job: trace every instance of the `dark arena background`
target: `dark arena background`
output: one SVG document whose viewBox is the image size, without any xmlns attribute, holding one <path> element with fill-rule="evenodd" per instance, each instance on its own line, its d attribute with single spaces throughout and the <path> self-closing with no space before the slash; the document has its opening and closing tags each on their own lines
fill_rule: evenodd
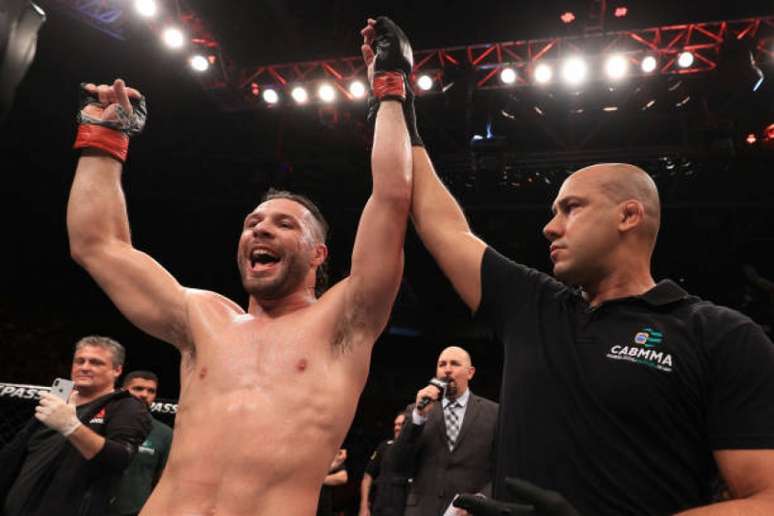
<svg viewBox="0 0 774 516">
<path fill-rule="evenodd" d="M 550 272 L 548 244 L 540 233 L 559 185 L 572 170 L 596 162 L 629 162 L 642 166 L 657 181 L 663 200 L 663 224 L 654 260 L 654 278 L 672 278 L 694 294 L 745 312 L 772 334 L 774 295 L 774 8 L 770 1 L 578 0 L 479 1 L 439 0 L 288 2 L 280 0 L 157 0 L 157 14 L 144 18 L 129 0 L 38 0 L 47 18 L 40 30 L 36 55 L 0 128 L 0 246 L 0 445 L 8 441 L 33 408 L 36 389 L 68 375 L 73 343 L 86 334 L 116 337 L 129 351 L 125 370 L 150 369 L 161 375 L 159 412 L 171 423 L 179 388 L 177 351 L 130 326 L 88 275 L 69 258 L 65 224 L 66 201 L 76 161 L 72 147 L 80 81 L 106 83 L 119 76 L 148 96 L 149 118 L 145 133 L 133 140 L 123 180 L 135 245 L 155 257 L 185 285 L 217 291 L 246 305 L 234 256 L 243 219 L 270 186 L 310 195 L 330 221 L 330 270 L 333 281 L 347 274 L 357 220 L 370 190 L 369 145 L 366 105 L 353 81 L 366 81 L 359 53 L 359 31 L 368 16 L 388 15 L 403 27 L 414 43 L 418 125 L 440 175 L 462 204 L 475 231 L 506 256 Z M 375 345 L 369 378 L 347 439 L 349 482 L 336 493 L 340 510 L 354 515 L 363 467 L 376 444 L 389 435 L 393 417 L 433 375 L 436 356 L 443 347 L 456 343 L 470 350 L 477 372 L 471 387 L 478 394 L 497 400 L 501 377 L 502 350 L 472 318 L 413 233 L 406 243 L 406 273 L 388 329 Z M 182 30 L 182 48 L 168 48 L 162 35 L 169 25 Z M 308 89 L 308 101 L 297 103 L 295 87 Z"/>
</svg>

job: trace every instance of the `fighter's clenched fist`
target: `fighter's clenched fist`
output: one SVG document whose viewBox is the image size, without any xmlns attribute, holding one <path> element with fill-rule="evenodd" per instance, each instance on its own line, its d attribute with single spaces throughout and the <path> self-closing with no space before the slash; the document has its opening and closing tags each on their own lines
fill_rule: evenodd
<svg viewBox="0 0 774 516">
<path fill-rule="evenodd" d="M 97 148 L 103 150 L 122 162 L 126 159 L 129 137 L 142 131 L 147 115 L 147 111 L 144 98 L 138 90 L 126 86 L 123 80 L 117 78 L 112 85 L 81 84 L 81 93 L 80 110 L 77 117 L 79 129 L 74 148 Z"/>
<path fill-rule="evenodd" d="M 417 130 L 413 91 L 408 83 L 413 70 L 413 51 L 409 40 L 401 28 L 387 17 L 381 16 L 374 19 L 368 19 L 367 24 L 361 31 L 363 38 L 361 52 L 368 71 L 368 76 L 371 92 L 369 103 L 368 119 L 373 121 L 381 100 L 400 100 L 403 104 L 403 110 L 412 146 L 424 146 Z"/>
</svg>

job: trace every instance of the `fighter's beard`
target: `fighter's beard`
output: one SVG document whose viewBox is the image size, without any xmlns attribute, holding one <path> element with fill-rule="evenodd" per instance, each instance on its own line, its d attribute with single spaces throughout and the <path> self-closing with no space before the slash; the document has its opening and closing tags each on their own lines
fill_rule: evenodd
<svg viewBox="0 0 774 516">
<path fill-rule="evenodd" d="M 302 285 L 307 273 L 306 267 L 301 256 L 297 255 L 285 257 L 286 262 L 273 278 L 268 279 L 258 278 L 247 279 L 243 280 L 243 284 L 246 291 L 257 300 L 276 300 L 285 297 L 293 292 Z"/>
</svg>

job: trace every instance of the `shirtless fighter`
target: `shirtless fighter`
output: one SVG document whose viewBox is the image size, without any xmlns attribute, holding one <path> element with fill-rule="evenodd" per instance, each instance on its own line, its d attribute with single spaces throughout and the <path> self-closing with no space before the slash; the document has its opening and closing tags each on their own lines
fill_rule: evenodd
<svg viewBox="0 0 774 516">
<path fill-rule="evenodd" d="M 181 354 L 181 393 L 172 448 L 164 474 L 141 514 L 145 516 L 244 515 L 307 516 L 315 512 L 320 486 L 351 422 L 368 373 L 372 345 L 385 326 L 404 270 L 402 250 L 411 194 L 411 152 L 401 104 L 406 95 L 406 78 L 412 67 L 411 47 L 398 27 L 382 18 L 362 50 L 370 58 L 369 77 L 375 99 L 382 101 L 377 111 L 372 156 L 373 191 L 362 214 L 354 246 L 350 275 L 317 299 L 314 292 L 316 269 L 327 259 L 323 223 L 313 206 L 291 196 L 271 198 L 246 216 L 237 251 L 237 261 L 249 302 L 247 312 L 234 302 L 212 292 L 183 287 L 155 260 L 132 246 L 121 177 L 129 136 L 140 130 L 145 112 L 140 93 L 117 80 L 111 85 L 84 85 L 88 98 L 78 118 L 81 122 L 75 147 L 82 150 L 69 199 L 67 221 L 72 257 L 91 274 L 125 316 L 146 332 L 177 347 Z"/>
</svg>

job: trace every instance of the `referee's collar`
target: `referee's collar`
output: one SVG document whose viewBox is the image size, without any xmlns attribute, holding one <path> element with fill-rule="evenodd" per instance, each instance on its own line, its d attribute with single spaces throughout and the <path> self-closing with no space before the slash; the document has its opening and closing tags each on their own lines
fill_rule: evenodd
<svg viewBox="0 0 774 516">
<path fill-rule="evenodd" d="M 681 300 L 691 296 L 690 294 L 674 282 L 667 279 L 659 281 L 654 287 L 643 293 L 638 295 L 610 299 L 603 302 L 598 306 L 603 306 L 612 303 L 624 302 L 628 300 L 641 300 L 650 305 L 655 307 L 664 306 Z M 573 297 L 588 305 L 588 303 L 584 297 L 582 289 L 576 287 L 571 290 Z"/>
<path fill-rule="evenodd" d="M 454 400 L 462 407 L 466 406 L 469 400 L 471 391 L 468 387 L 464 393 Z M 447 398 L 443 398 L 443 408 L 445 409 L 452 401 Z"/>
<path fill-rule="evenodd" d="M 638 296 L 634 296 L 635 299 L 640 299 L 653 306 L 662 306 L 679 301 L 689 296 L 689 293 L 674 282 L 670 280 L 662 280 L 656 284 L 653 288 Z"/>
</svg>

